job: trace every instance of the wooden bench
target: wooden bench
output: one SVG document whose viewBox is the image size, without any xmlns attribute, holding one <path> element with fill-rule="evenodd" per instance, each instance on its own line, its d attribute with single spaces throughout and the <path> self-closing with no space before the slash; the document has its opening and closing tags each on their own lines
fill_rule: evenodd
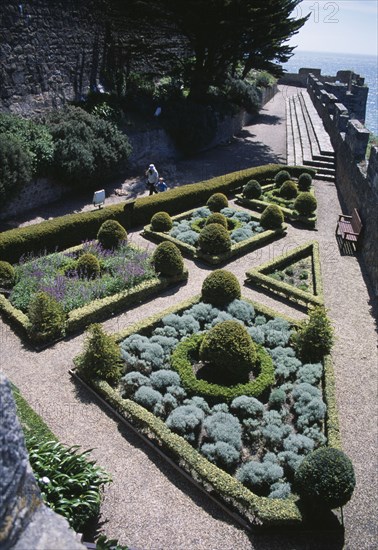
<svg viewBox="0 0 378 550">
<path fill-rule="evenodd" d="M 336 228 L 336 236 L 340 236 L 342 240 L 342 249 L 347 241 L 354 243 L 356 248 L 357 248 L 358 241 L 362 231 L 363 226 L 357 209 L 354 209 L 351 216 L 340 214 L 339 217 Z"/>
</svg>

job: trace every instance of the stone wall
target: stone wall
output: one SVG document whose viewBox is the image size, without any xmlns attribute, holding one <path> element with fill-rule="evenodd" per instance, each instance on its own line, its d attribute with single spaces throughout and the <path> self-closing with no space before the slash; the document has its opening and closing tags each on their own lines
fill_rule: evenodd
<svg viewBox="0 0 378 550">
<path fill-rule="evenodd" d="M 351 118 L 346 106 L 339 102 L 335 96 L 324 89 L 323 84 L 313 74 L 308 77 L 308 91 L 328 133 L 335 151 L 336 159 L 336 184 L 346 209 L 345 213 L 350 214 L 353 208 L 358 208 L 364 226 L 360 249 L 363 260 L 371 281 L 375 295 L 378 296 L 378 148 L 372 146 L 369 161 L 366 160 L 366 150 L 369 139 L 370 133 L 358 120 Z"/>
</svg>

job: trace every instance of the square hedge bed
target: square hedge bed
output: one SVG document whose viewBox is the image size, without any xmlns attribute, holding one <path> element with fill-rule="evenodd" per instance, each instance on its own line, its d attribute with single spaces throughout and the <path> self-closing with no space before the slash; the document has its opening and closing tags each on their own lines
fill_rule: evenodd
<svg viewBox="0 0 378 550">
<path fill-rule="evenodd" d="M 316 306 L 324 304 L 323 289 L 319 252 L 319 244 L 315 241 L 310 241 L 303 245 L 296 247 L 287 253 L 246 272 L 246 283 L 263 287 L 273 293 L 284 297 L 292 302 L 306 306 Z M 300 283 L 304 281 L 308 281 L 308 289 L 302 289 Z M 302 270 L 300 262 L 306 262 Z"/>
<path fill-rule="evenodd" d="M 168 241 L 172 242 L 180 249 L 182 253 L 191 258 L 200 259 L 209 264 L 214 265 L 220 264 L 225 262 L 232 258 L 252 251 L 263 246 L 267 243 L 280 238 L 286 235 L 287 225 L 283 224 L 280 228 L 273 230 L 263 230 L 260 226 L 253 230 L 248 237 L 238 242 L 232 242 L 230 250 L 226 252 L 212 255 L 201 251 L 198 246 L 190 243 L 190 238 L 185 242 L 169 234 L 175 230 L 176 225 L 186 221 L 197 223 L 205 220 L 212 212 L 206 207 L 203 207 L 190 210 L 179 215 L 172 216 L 173 230 L 165 232 L 154 231 L 150 224 L 146 225 L 143 230 L 143 236 L 151 240 L 159 242 Z M 260 217 L 245 211 L 227 207 L 221 210 L 221 213 L 225 214 L 227 218 L 236 219 L 242 223 L 243 217 L 250 220 L 250 224 L 259 226 Z M 200 227 L 195 230 L 190 229 L 189 233 L 199 235 Z M 243 231 L 243 227 L 236 226 L 235 233 Z M 232 230 L 229 231 L 232 237 Z M 238 239 L 241 238 L 239 233 Z"/>
<path fill-rule="evenodd" d="M 240 193 L 235 195 L 235 202 L 243 207 L 260 212 L 266 209 L 265 208 L 271 204 L 276 204 L 281 208 L 285 221 L 295 222 L 310 229 L 315 229 L 317 220 L 316 211 L 310 216 L 304 216 L 299 214 L 294 208 L 294 203 L 295 199 L 291 200 L 286 200 L 278 197 L 276 198 L 272 198 L 272 192 L 275 188 L 274 183 L 261 184 L 262 190 L 262 196 L 258 199 L 249 199 L 245 197 Z M 309 191 L 314 195 L 313 188 Z"/>
<path fill-rule="evenodd" d="M 113 266 L 113 271 L 125 271 L 125 281 L 130 274 L 130 280 L 126 287 L 119 291 L 115 285 L 112 293 L 110 274 L 106 283 L 110 285 L 105 292 L 103 297 L 92 299 L 88 295 L 88 301 L 81 306 L 71 307 L 69 303 L 74 297 L 69 293 L 59 294 L 76 273 L 65 273 L 73 267 L 69 263 L 77 260 L 83 250 L 91 252 L 97 248 L 101 248 L 96 241 L 89 241 L 80 245 L 52 254 L 43 254 L 23 260 L 23 264 L 27 271 L 32 271 L 32 278 L 42 280 L 41 269 L 38 263 L 40 261 L 53 267 L 48 272 L 49 279 L 45 281 L 42 287 L 26 289 L 26 298 L 19 294 L 20 307 L 11 303 L 12 295 L 10 291 L 0 294 L 0 312 L 3 316 L 20 335 L 27 338 L 37 349 L 41 349 L 61 339 L 66 335 L 81 331 L 90 324 L 102 321 L 125 310 L 133 304 L 140 303 L 150 298 L 169 286 L 188 280 L 188 273 L 185 269 L 182 274 L 174 277 L 163 276 L 156 274 L 145 251 L 128 242 L 118 255 L 120 264 Z M 63 303 L 63 299 L 69 304 L 65 306 L 65 317 L 63 326 L 59 336 L 41 342 L 30 334 L 30 322 L 27 312 L 28 308 L 27 300 L 39 290 L 43 290 Z M 101 284 L 102 277 L 91 280 L 83 280 L 83 288 L 75 291 L 78 300 L 87 293 L 86 284 Z M 106 259 L 110 252 L 103 250 Z"/>
<path fill-rule="evenodd" d="M 103 380 L 88 377 L 80 378 L 80 355 L 75 360 L 76 369 L 70 373 L 85 383 L 140 434 L 150 440 L 185 472 L 229 509 L 231 513 L 236 512 L 248 526 L 267 528 L 278 527 L 302 528 L 311 525 L 311 517 L 290 488 L 293 471 L 310 449 L 324 444 L 337 448 L 341 446 L 336 406 L 333 366 L 328 356 L 318 365 L 302 365 L 288 345 L 287 337 L 296 323 L 259 304 L 243 299 L 235 300 L 223 308 L 215 308 L 196 297 L 134 325 L 115 335 L 123 357 L 123 375 L 117 387 L 112 387 Z M 188 363 L 195 362 L 198 343 L 208 328 L 230 318 L 238 319 L 260 344 L 261 371 L 254 381 L 225 388 L 196 377 Z M 277 394 L 278 385 L 286 398 L 279 408 L 273 405 L 272 389 Z M 255 489 L 247 479 L 265 477 L 265 481 Z M 249 478 L 244 469 L 252 462 L 256 468 Z M 306 409 L 308 392 L 312 393 L 312 411 Z M 337 523 L 336 516 L 330 512 L 329 517 Z M 265 379 L 255 384 L 264 373 Z M 244 470 L 241 483 L 240 471 Z"/>
</svg>

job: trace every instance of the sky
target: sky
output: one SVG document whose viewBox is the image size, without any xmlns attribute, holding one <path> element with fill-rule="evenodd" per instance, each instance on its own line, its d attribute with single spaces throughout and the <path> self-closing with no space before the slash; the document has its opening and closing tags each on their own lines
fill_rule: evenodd
<svg viewBox="0 0 378 550">
<path fill-rule="evenodd" d="M 297 50 L 326 52 L 362 54 L 378 56 L 378 0 L 337 0 L 333 1 L 323 0 L 302 0 L 293 13 L 294 18 L 302 17 L 310 13 L 310 17 L 298 33 L 290 39 L 289 45 L 297 46 Z"/>
</svg>

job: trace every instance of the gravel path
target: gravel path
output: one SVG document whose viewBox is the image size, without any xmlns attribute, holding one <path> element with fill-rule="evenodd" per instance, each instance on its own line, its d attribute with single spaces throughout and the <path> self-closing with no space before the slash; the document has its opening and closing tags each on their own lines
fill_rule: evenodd
<svg viewBox="0 0 378 550">
<path fill-rule="evenodd" d="M 93 449 L 93 457 L 113 476 L 113 483 L 105 489 L 101 513 L 102 531 L 139 550 L 223 550 L 246 549 L 265 550 L 346 548 L 351 550 L 376 548 L 377 532 L 376 432 L 377 425 L 377 338 L 373 307 L 363 269 L 355 255 L 341 255 L 334 238 L 335 219 L 341 210 L 335 185 L 316 180 L 315 187 L 318 205 L 318 231 L 298 230 L 289 225 L 287 237 L 234 261 L 227 266 L 243 283 L 246 270 L 281 254 L 288 249 L 313 239 L 319 241 L 326 304 L 336 332 L 336 342 L 333 353 L 336 375 L 338 405 L 344 449 L 352 459 L 356 470 L 357 486 L 352 501 L 344 508 L 345 540 L 328 533 L 267 534 L 249 535 L 228 518 L 215 504 L 164 463 L 157 454 L 116 421 L 81 388 L 74 384 L 68 373 L 72 360 L 82 349 L 83 335 L 68 339 L 40 353 L 30 351 L 0 320 L 1 365 L 5 373 L 20 389 L 25 397 L 63 442 Z M 296 92 L 296 88 L 280 88 L 280 93 L 267 104 L 252 126 L 244 128 L 242 134 L 233 143 L 190 160 L 177 163 L 171 173 L 175 184 L 186 183 L 266 162 L 283 162 L 285 157 L 285 130 L 284 97 Z M 109 331 L 116 331 L 197 293 L 209 269 L 190 260 L 184 260 L 190 272 L 188 284 L 166 291 L 157 298 L 105 322 L 104 327 Z M 91 209 L 91 205 L 67 201 L 64 205 L 48 208 L 22 220 L 22 225 L 70 211 Z M 243 287 L 243 294 L 296 318 L 303 318 L 303 313 L 263 293 Z M 129 237 L 151 250 L 154 246 L 134 231 Z M 140 183 L 137 178 L 124 182 L 124 187 L 137 194 Z M 111 201 L 120 199 L 113 195 Z"/>
</svg>

